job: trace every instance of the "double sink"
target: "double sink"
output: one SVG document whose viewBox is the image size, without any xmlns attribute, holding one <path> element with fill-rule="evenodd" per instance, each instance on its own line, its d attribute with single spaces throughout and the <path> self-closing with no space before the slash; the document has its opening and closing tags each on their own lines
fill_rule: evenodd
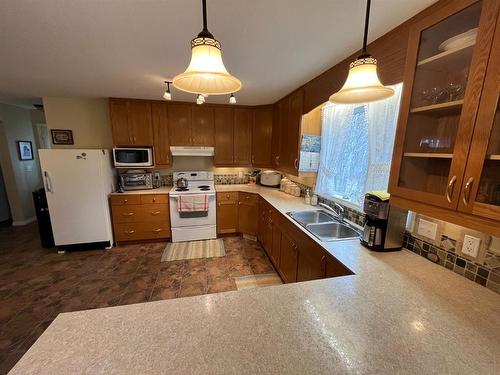
<svg viewBox="0 0 500 375">
<path fill-rule="evenodd" d="M 325 210 L 310 210 L 289 212 L 288 215 L 320 240 L 324 242 L 353 239 L 359 238 L 360 234 L 356 229 L 341 221 Z"/>
</svg>

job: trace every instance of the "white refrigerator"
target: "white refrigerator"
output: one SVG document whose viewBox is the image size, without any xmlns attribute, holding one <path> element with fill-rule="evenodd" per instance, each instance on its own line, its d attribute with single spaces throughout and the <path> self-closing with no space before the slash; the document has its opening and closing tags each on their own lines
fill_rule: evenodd
<svg viewBox="0 0 500 375">
<path fill-rule="evenodd" d="M 110 150 L 92 149 L 40 149 L 39 153 L 42 175 L 45 188 L 55 244 L 57 246 L 96 243 L 105 243 L 105 247 L 110 248 L 113 244 L 113 236 L 108 198 L 109 193 L 115 191 L 115 179 Z"/>
</svg>

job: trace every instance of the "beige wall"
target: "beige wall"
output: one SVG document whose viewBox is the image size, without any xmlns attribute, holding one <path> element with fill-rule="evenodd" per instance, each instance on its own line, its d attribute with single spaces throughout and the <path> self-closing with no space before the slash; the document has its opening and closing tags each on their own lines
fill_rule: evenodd
<svg viewBox="0 0 500 375">
<path fill-rule="evenodd" d="M 109 117 L 109 112 L 108 99 L 104 98 L 73 98 L 51 97 L 44 97 L 43 101 L 48 129 L 69 129 L 73 131 L 74 145 L 69 146 L 57 145 L 52 145 L 53 148 L 104 148 L 108 149 L 112 148 L 112 138 Z"/>
<path fill-rule="evenodd" d="M 33 220 L 35 216 L 33 201 L 31 193 L 42 186 L 39 163 L 35 139 L 32 126 L 31 115 L 31 110 L 21 108 L 9 105 L 0 104 L 0 163 L 2 168 L 4 181 L 10 207 L 13 223 L 21 225 Z M 29 161 L 20 161 L 18 156 L 17 143 L 18 140 L 32 141 L 34 160 Z"/>
</svg>

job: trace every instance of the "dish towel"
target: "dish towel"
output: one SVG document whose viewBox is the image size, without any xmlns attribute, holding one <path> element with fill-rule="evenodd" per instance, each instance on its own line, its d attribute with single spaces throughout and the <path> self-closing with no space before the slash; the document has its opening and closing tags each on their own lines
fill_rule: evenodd
<svg viewBox="0 0 500 375">
<path fill-rule="evenodd" d="M 184 196 L 180 195 L 178 197 L 178 212 L 204 212 L 208 211 L 208 195 L 204 194 L 202 195 L 188 195 Z"/>
</svg>

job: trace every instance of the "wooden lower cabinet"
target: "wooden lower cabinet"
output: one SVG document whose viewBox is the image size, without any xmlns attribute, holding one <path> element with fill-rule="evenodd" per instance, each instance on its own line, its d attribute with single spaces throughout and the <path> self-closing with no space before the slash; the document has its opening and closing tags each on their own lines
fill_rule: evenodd
<svg viewBox="0 0 500 375">
<path fill-rule="evenodd" d="M 258 221 L 259 207 L 258 203 L 259 196 L 255 194 L 247 193 L 241 193 L 240 191 L 238 201 L 238 232 L 249 235 L 257 236 L 258 228 Z"/>
<path fill-rule="evenodd" d="M 121 242 L 141 240 L 166 239 L 171 237 L 170 232 L 170 220 L 168 198 L 167 194 L 123 194 L 119 195 L 112 195 L 110 199 L 111 203 L 114 234 L 116 242 Z"/>
<path fill-rule="evenodd" d="M 295 282 L 297 281 L 298 251 L 298 246 L 290 236 L 285 232 L 281 232 L 280 247 L 280 253 L 279 270 L 282 277 L 286 283 Z"/>
<path fill-rule="evenodd" d="M 217 233 L 219 234 L 238 233 L 238 192 L 228 192 L 226 193 L 217 193 Z"/>
</svg>

